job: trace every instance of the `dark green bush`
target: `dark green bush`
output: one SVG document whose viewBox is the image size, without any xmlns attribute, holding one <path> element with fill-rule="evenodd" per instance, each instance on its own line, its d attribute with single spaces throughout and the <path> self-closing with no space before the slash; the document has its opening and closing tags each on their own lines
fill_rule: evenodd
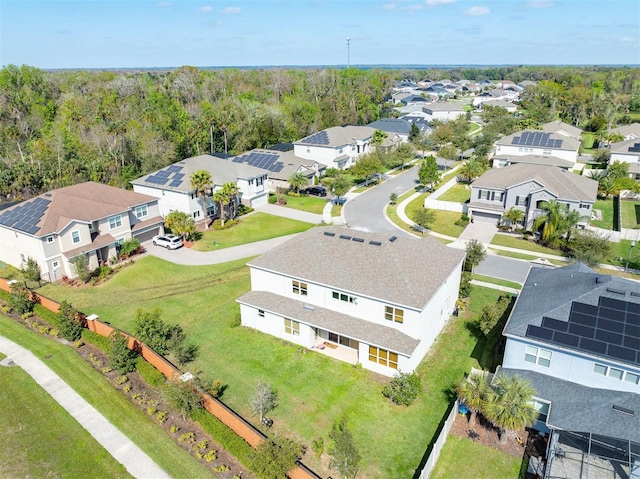
<svg viewBox="0 0 640 479">
<path fill-rule="evenodd" d="M 87 329 L 83 329 L 81 334 L 82 338 L 85 342 L 93 345 L 105 352 L 108 352 L 110 343 L 108 338 L 100 335 L 91 331 Z"/>
<path fill-rule="evenodd" d="M 142 357 L 138 357 L 136 364 L 136 369 L 142 378 L 150 385 L 155 387 L 160 386 L 164 384 L 166 380 L 163 374 L 159 371 Z"/>
<path fill-rule="evenodd" d="M 420 384 L 420 379 L 416 374 L 410 373 L 404 373 L 399 371 L 396 375 L 384 388 L 382 392 L 384 396 L 388 398 L 396 404 L 406 406 L 411 405 L 417 397 L 421 389 Z"/>
<path fill-rule="evenodd" d="M 199 423 L 201 427 L 215 439 L 223 448 L 227 450 L 233 455 L 246 467 L 250 465 L 253 451 L 250 445 L 234 432 L 215 417 L 202 408 L 191 414 L 191 418 Z"/>
</svg>

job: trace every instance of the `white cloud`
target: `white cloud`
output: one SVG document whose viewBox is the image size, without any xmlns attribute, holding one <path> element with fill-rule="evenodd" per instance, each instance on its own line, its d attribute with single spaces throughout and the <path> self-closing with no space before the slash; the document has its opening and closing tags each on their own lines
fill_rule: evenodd
<svg viewBox="0 0 640 479">
<path fill-rule="evenodd" d="M 394 3 L 387 3 L 389 4 L 384 4 L 383 8 L 386 10 L 392 10 L 396 9 L 397 5 Z"/>
<path fill-rule="evenodd" d="M 212 11 L 214 9 L 210 6 L 204 6 L 199 9 L 199 11 L 202 13 L 208 13 Z"/>
<path fill-rule="evenodd" d="M 431 6 L 435 6 L 437 5 L 454 3 L 458 0 L 425 0 L 426 5 Z"/>
<path fill-rule="evenodd" d="M 543 8 L 550 7 L 554 6 L 554 2 L 550 0 L 529 0 L 525 5 L 526 8 Z"/>
<path fill-rule="evenodd" d="M 171 3 L 166 1 L 161 1 L 156 4 L 159 7 L 167 7 L 171 6 Z"/>
<path fill-rule="evenodd" d="M 635 43 L 636 42 L 636 38 L 632 37 L 622 37 L 620 41 L 625 44 Z"/>
<path fill-rule="evenodd" d="M 490 14 L 490 12 L 489 8 L 485 7 L 477 6 L 475 6 L 465 10 L 464 14 L 468 16 L 481 16 Z"/>
<path fill-rule="evenodd" d="M 227 7 L 221 12 L 224 14 L 236 14 L 240 13 L 240 8 L 236 7 Z"/>
</svg>

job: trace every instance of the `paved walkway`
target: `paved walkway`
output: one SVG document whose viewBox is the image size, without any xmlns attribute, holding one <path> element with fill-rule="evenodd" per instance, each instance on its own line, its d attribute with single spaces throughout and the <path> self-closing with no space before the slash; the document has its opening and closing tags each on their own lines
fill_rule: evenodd
<svg viewBox="0 0 640 479">
<path fill-rule="evenodd" d="M 320 224 L 323 220 L 324 214 L 317 214 L 277 205 L 271 204 L 266 204 L 259 207 L 254 211 L 261 212 L 277 216 L 284 217 L 301 221 L 314 224 Z"/>
<path fill-rule="evenodd" d="M 490 283 L 477 280 L 471 280 L 471 284 L 498 290 L 514 294 L 519 294 L 520 290 L 513 288 L 508 287 L 494 284 L 495 283 Z"/>
<path fill-rule="evenodd" d="M 73 417 L 119 462 L 124 466 L 131 475 L 137 478 L 161 479 L 170 478 L 168 474 L 78 394 L 32 353 L 26 349 L 4 337 L 0 336 L 0 351 L 12 359 L 14 363 L 21 367 Z"/>
</svg>

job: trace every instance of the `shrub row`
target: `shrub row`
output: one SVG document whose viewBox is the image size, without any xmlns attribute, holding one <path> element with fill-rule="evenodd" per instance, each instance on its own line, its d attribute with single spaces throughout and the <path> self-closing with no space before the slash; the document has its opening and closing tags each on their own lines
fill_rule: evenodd
<svg viewBox="0 0 640 479">
<path fill-rule="evenodd" d="M 165 383 L 165 379 L 164 375 L 142 357 L 138 357 L 136 365 L 136 368 L 141 377 L 150 385 L 156 387 L 163 385 Z"/>
</svg>

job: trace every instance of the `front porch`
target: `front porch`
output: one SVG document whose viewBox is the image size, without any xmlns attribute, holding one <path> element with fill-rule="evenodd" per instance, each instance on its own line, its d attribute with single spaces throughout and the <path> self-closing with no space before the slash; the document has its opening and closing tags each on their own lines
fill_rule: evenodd
<svg viewBox="0 0 640 479">
<path fill-rule="evenodd" d="M 358 363 L 358 351 L 359 345 L 358 341 L 352 339 L 347 337 L 316 328 L 316 332 L 314 345 L 312 349 L 326 356 L 354 365 Z"/>
</svg>

